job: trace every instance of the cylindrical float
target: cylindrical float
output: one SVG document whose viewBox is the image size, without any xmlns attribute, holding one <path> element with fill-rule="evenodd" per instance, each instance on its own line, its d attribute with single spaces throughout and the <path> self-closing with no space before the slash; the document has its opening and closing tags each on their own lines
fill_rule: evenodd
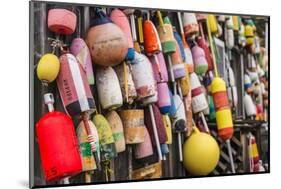
<svg viewBox="0 0 281 189">
<path fill-rule="evenodd" d="M 135 151 L 135 157 L 136 159 L 140 159 L 153 155 L 153 150 L 151 140 L 151 138 L 146 127 L 144 127 L 144 142 L 136 144 Z"/>
<path fill-rule="evenodd" d="M 172 61 L 172 66 L 175 80 L 176 79 L 177 79 L 185 77 L 186 73 L 185 64 L 183 62 L 179 46 L 177 42 L 176 43 L 176 51 L 171 55 Z"/>
<path fill-rule="evenodd" d="M 157 64 L 156 59 L 152 56 L 148 57 L 152 65 L 154 76 L 155 79 L 157 83 L 162 82 L 168 82 L 168 74 L 166 65 L 164 57 L 162 52 L 160 52 L 155 55 L 159 64 Z M 160 77 L 161 74 L 161 79 Z"/>
<path fill-rule="evenodd" d="M 226 46 L 228 49 L 232 49 L 234 45 L 234 38 L 233 23 L 232 17 L 230 17 L 226 20 L 225 25 L 225 40 Z"/>
<path fill-rule="evenodd" d="M 210 30 L 212 34 L 218 34 L 218 28 L 217 21 L 215 15 L 211 14 L 208 14 L 208 18 L 209 22 Z"/>
<path fill-rule="evenodd" d="M 245 26 L 245 31 L 246 43 L 249 47 L 250 46 L 254 43 L 254 31 L 252 26 L 248 24 Z"/>
<path fill-rule="evenodd" d="M 246 94 L 245 95 L 243 99 L 243 102 L 246 114 L 248 117 L 255 116 L 256 116 L 256 108 L 252 99 L 250 95 Z"/>
<path fill-rule="evenodd" d="M 123 102 L 122 97 L 122 93 L 120 87 L 119 81 L 115 72 L 112 67 L 98 67 L 96 71 L 96 82 L 99 100 L 101 105 L 103 109 L 115 109 L 121 106 L 122 106 Z"/>
<path fill-rule="evenodd" d="M 189 38 L 194 35 L 197 35 L 199 31 L 199 29 L 196 17 L 194 13 L 184 13 L 183 16 L 183 22 L 184 32 L 186 36 L 187 37 Z"/>
<path fill-rule="evenodd" d="M 171 105 L 171 102 L 169 93 L 169 89 L 167 83 L 158 83 L 157 86 L 157 92 L 158 96 L 157 100 L 158 98 L 157 104 L 159 108 L 161 113 L 164 114 L 168 113 L 170 109 Z"/>
<path fill-rule="evenodd" d="M 144 45 L 145 53 L 149 56 L 153 55 L 153 54 L 158 52 L 161 51 L 160 39 L 159 38 L 158 33 L 152 21 L 148 20 L 145 20 L 143 23 L 143 29 Z"/>
<path fill-rule="evenodd" d="M 175 49 L 176 42 L 174 38 L 172 25 L 171 25 L 170 21 L 168 17 L 165 17 L 164 20 L 164 25 L 162 26 L 163 25 L 158 26 L 157 30 L 158 32 L 162 47 L 163 53 L 168 53 L 173 52 L 177 49 Z"/>
<path fill-rule="evenodd" d="M 205 53 L 203 49 L 196 45 L 193 48 L 192 46 L 191 52 L 192 50 L 192 54 L 195 70 L 196 74 L 203 76 L 207 72 L 208 68 L 208 64 L 206 59 L 205 57 Z"/>
</svg>

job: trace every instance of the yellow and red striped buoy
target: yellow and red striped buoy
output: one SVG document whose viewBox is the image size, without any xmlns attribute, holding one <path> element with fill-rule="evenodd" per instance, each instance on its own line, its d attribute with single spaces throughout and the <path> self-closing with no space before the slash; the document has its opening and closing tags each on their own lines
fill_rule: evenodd
<svg viewBox="0 0 281 189">
<path fill-rule="evenodd" d="M 218 134 L 223 140 L 227 140 L 231 138 L 233 134 L 233 125 L 231 111 L 229 105 L 225 82 L 221 78 L 217 77 L 215 77 L 212 82 L 211 85 L 211 90 L 214 100 L 215 107 L 216 111 L 216 118 L 218 130 Z"/>
</svg>

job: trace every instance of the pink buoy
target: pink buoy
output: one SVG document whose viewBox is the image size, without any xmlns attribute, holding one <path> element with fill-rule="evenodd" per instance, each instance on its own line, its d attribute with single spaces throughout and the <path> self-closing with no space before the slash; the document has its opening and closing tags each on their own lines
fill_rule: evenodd
<svg viewBox="0 0 281 189">
<path fill-rule="evenodd" d="M 168 74 L 166 65 L 164 57 L 162 52 L 160 52 L 156 54 L 157 58 L 156 60 L 153 56 L 148 57 L 150 58 L 149 59 L 152 64 L 154 75 L 154 77 L 158 84 L 158 82 L 168 82 Z M 158 69 L 158 65 L 156 61 L 157 59 L 159 63 L 159 67 Z"/>
<path fill-rule="evenodd" d="M 208 69 L 208 64 L 206 59 L 204 50 L 198 46 L 193 46 L 191 50 L 195 68 L 195 73 L 202 76 L 203 74 L 204 76 L 207 71 Z"/>
<path fill-rule="evenodd" d="M 73 33 L 74 33 L 76 26 L 77 19 L 76 15 L 72 12 L 68 10 L 64 9 L 50 9 L 48 13 L 48 27 L 51 31 L 56 33 L 58 34 L 69 35 Z"/>
<path fill-rule="evenodd" d="M 158 99 L 157 104 L 159 108 L 161 113 L 164 114 L 168 113 L 170 109 L 171 105 L 171 101 L 169 93 L 169 89 L 167 83 L 158 83 L 157 85 L 157 89 Z"/>
<path fill-rule="evenodd" d="M 144 142 L 137 144 L 135 150 L 135 157 L 136 159 L 140 159 L 153 155 L 153 150 L 150 136 L 148 132 L 146 127 L 144 127 Z"/>
</svg>

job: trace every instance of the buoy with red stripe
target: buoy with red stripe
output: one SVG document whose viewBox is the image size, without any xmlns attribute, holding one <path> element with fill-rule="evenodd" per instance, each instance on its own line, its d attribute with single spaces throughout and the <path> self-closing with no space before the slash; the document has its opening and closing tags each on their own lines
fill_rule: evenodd
<svg viewBox="0 0 281 189">
<path fill-rule="evenodd" d="M 95 16 L 96 16 L 92 22 L 91 27 L 88 31 L 86 37 L 86 42 L 90 50 L 91 55 L 93 63 L 103 66 L 113 66 L 118 64 L 122 62 L 125 58 L 127 54 L 128 50 L 128 41 L 123 31 L 106 16 L 104 12 L 100 9 L 98 9 Z"/>
<path fill-rule="evenodd" d="M 37 71 L 37 76 L 42 82 L 43 83 L 50 83 L 54 81 L 57 77 L 59 72 L 60 66 L 59 60 L 57 56 L 53 54 L 49 53 L 44 55 L 40 58 L 40 59 L 37 66 L 36 73 Z"/>
<path fill-rule="evenodd" d="M 112 160 L 116 157 L 117 157 L 116 147 L 115 146 L 115 142 L 110 124 L 104 116 L 100 114 L 96 114 L 93 118 L 93 121 L 97 129 L 99 138 L 101 154 L 101 160 L 104 162 Z"/>
<path fill-rule="evenodd" d="M 199 29 L 196 17 L 194 13 L 184 13 L 183 16 L 183 20 L 184 32 L 187 38 L 191 38 L 193 36 L 198 34 L 199 33 Z"/>
<path fill-rule="evenodd" d="M 74 33 L 76 26 L 77 18 L 75 14 L 73 12 L 66 9 L 62 9 L 56 8 L 54 9 L 50 9 L 48 12 L 48 22 L 47 20 L 49 30 L 57 34 L 70 35 Z"/>
<path fill-rule="evenodd" d="M 109 111 L 111 112 L 107 113 L 106 118 L 109 123 L 111 127 L 112 132 L 115 143 L 116 152 L 119 153 L 125 151 L 126 147 L 124 135 L 124 131 L 122 121 L 120 117 L 119 116 L 116 111 Z"/>
<path fill-rule="evenodd" d="M 97 86 L 97 90 L 99 98 L 99 101 L 103 109 L 108 109 L 112 110 L 122 106 L 123 102 L 122 97 L 119 81 L 115 72 L 112 67 L 98 67 L 96 71 L 96 75 L 97 81 L 96 80 Z"/>
<path fill-rule="evenodd" d="M 122 11 L 118 9 L 113 9 L 115 10 L 111 11 L 110 17 L 113 22 L 118 26 L 119 26 L 126 36 L 128 43 L 128 51 L 126 57 L 126 59 L 132 61 L 134 58 L 135 53 L 134 52 L 134 46 L 133 41 L 132 34 L 128 18 L 127 17 Z"/>
<path fill-rule="evenodd" d="M 47 182 L 56 181 L 63 178 L 73 176 L 81 172 L 82 168 L 81 160 L 74 130 L 74 126 L 70 117 L 62 112 L 54 111 L 53 102 L 54 104 L 54 96 L 50 93 L 46 93 L 44 97 L 45 104 L 48 106 L 49 112 L 44 115 L 36 124 L 36 133 L 38 141 L 40 155 L 45 179 Z"/>
<path fill-rule="evenodd" d="M 256 140 L 256 138 L 250 133 L 248 137 L 249 142 L 248 147 L 249 151 L 250 165 L 250 171 L 253 172 L 258 172 L 259 170 L 259 163 L 260 159 L 257 145 Z"/>
<path fill-rule="evenodd" d="M 129 103 L 127 104 L 132 104 L 136 98 L 137 96 L 136 88 L 135 87 L 132 76 L 132 72 L 128 65 L 124 62 L 124 63 L 118 65 L 114 67 L 114 69 L 116 73 L 119 80 L 119 82 L 123 98 L 123 101 Z"/>
<path fill-rule="evenodd" d="M 88 113 L 95 110 L 95 104 L 86 75 L 83 69 L 81 64 L 77 62 L 77 59 L 71 54 L 67 53 L 60 56 L 60 69 L 59 74 L 57 78 L 57 84 L 62 101 L 64 107 L 66 111 L 70 116 L 74 116 L 80 114 L 82 115 L 82 119 L 84 123 L 88 136 L 89 141 L 91 145 L 92 152 L 96 151 L 95 150 L 94 139 L 89 126 L 88 121 Z M 95 160 L 97 165 L 98 169 L 100 169 L 99 161 L 99 157 L 94 153 Z"/>
<path fill-rule="evenodd" d="M 195 73 L 191 73 L 190 76 L 191 91 L 192 99 L 192 105 L 193 113 L 198 113 L 202 111 L 203 111 L 208 108 L 208 104 L 205 95 L 204 95 L 202 87 L 198 77 Z"/>
<path fill-rule="evenodd" d="M 70 48 L 70 52 L 76 57 L 77 61 L 81 64 L 84 69 L 86 73 L 87 78 L 90 85 L 94 85 L 94 77 L 92 63 L 90 52 L 88 47 L 84 40 L 81 38 L 75 38 L 74 40 L 73 38 Z"/>
<path fill-rule="evenodd" d="M 195 73 L 202 76 L 207 72 L 208 68 L 208 64 L 206 59 L 204 50 L 198 46 L 196 45 L 191 49 L 192 53 L 193 61 L 194 61 Z"/>
<path fill-rule="evenodd" d="M 185 56 L 183 57 L 186 57 L 182 60 L 189 65 L 189 70 L 188 68 L 189 73 L 192 73 L 193 71 L 193 60 L 191 51 L 186 41 L 184 31 L 182 20 L 182 17 L 180 12 L 177 12 L 177 13 L 179 24 L 180 29 L 181 33 L 181 37 L 184 49 Z"/>
<path fill-rule="evenodd" d="M 91 144 L 89 142 L 87 132 L 84 125 L 83 121 L 81 121 L 76 130 L 79 147 L 80 151 L 80 156 L 81 156 L 83 171 L 87 173 L 85 173 L 86 183 L 90 183 L 92 180 L 91 178 L 94 170 L 97 168 L 96 163 L 94 158 L 93 153 L 96 153 L 99 158 L 100 156 L 100 152 L 99 139 L 96 127 L 95 126 L 92 121 L 89 120 L 88 123 L 90 127 L 92 135 L 93 135 L 95 148 L 96 152 L 95 150 L 92 154 L 91 148 Z"/>
</svg>

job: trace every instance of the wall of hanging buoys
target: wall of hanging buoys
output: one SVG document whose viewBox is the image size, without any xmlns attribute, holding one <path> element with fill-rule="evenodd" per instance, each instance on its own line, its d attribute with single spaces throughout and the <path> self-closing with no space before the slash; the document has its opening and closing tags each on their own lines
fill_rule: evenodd
<svg viewBox="0 0 281 189">
<path fill-rule="evenodd" d="M 268 29 L 268 17 L 263 16 L 227 15 L 164 10 L 103 6 L 38 2 L 31 2 L 31 13 L 32 21 L 30 25 L 31 38 L 30 77 L 31 94 L 30 123 L 31 186 L 59 185 L 141 180 L 202 176 L 229 175 L 240 173 L 268 172 L 268 133 L 269 85 Z"/>
</svg>

